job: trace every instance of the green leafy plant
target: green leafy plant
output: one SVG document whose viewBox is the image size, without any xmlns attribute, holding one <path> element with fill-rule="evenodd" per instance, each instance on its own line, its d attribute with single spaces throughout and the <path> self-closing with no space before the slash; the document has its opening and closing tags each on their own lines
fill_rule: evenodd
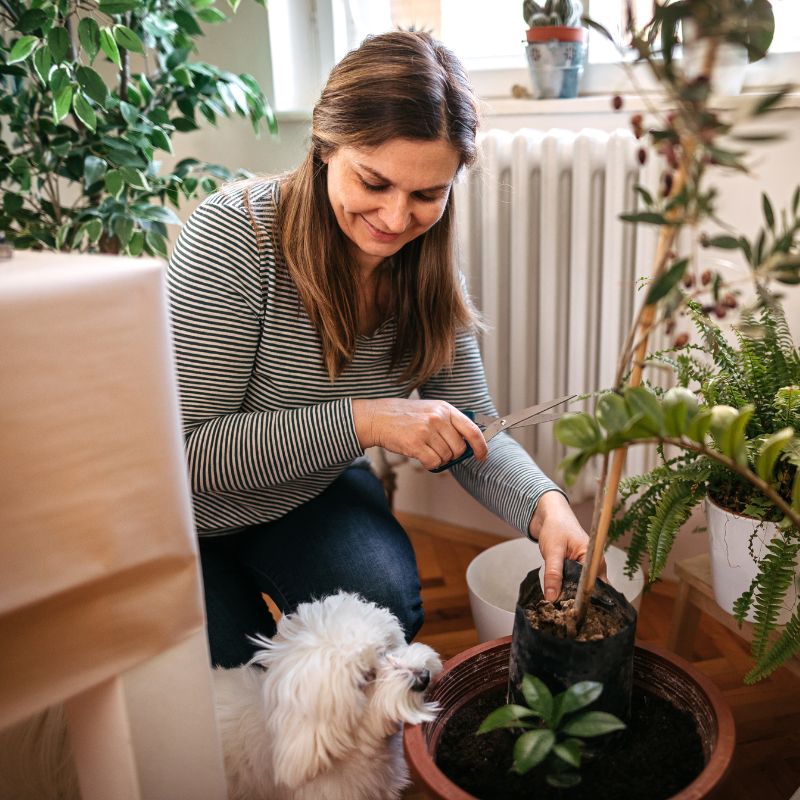
<svg viewBox="0 0 800 800">
<path fill-rule="evenodd" d="M 508 704 L 492 711 L 484 720 L 477 731 L 478 735 L 501 729 L 521 729 L 525 731 L 516 739 L 513 752 L 513 770 L 522 775 L 545 762 L 547 769 L 546 781 L 554 787 L 565 788 L 577 785 L 581 779 L 579 770 L 586 739 L 625 729 L 625 723 L 608 712 L 584 710 L 602 694 L 602 684 L 592 681 L 578 682 L 554 697 L 545 684 L 533 675 L 525 674 L 521 686 L 526 705 Z"/>
<path fill-rule="evenodd" d="M 547 0 L 543 3 L 535 2 L 535 0 L 523 0 L 523 18 L 529 27 L 552 26 L 575 27 L 581 26 L 581 19 L 583 12 L 583 6 L 581 0 Z"/>
<path fill-rule="evenodd" d="M 4 191 L 0 229 L 14 247 L 167 255 L 166 225 L 180 222 L 173 210 L 183 201 L 216 190 L 218 181 L 233 177 L 228 169 L 187 157 L 163 173 L 154 157 L 158 150 L 171 155 L 174 135 L 197 130 L 199 117 L 214 125 L 219 117 L 239 116 L 250 120 L 255 131 L 276 129 L 271 108 L 254 78 L 192 59 L 203 23 L 223 23 L 227 16 L 209 0 L 100 0 L 32 0 L 28 2 L 3 1 L 0 6 L 0 183 Z M 228 0 L 234 12 L 240 0 Z"/>
<path fill-rule="evenodd" d="M 663 567 L 680 523 L 709 490 L 713 496 L 738 496 L 737 506 L 759 510 L 759 519 L 777 519 L 782 535 L 772 544 L 749 596 L 736 607 L 741 618 L 749 602 L 756 610 L 755 667 L 745 679 L 759 680 L 800 649 L 800 606 L 775 642 L 770 645 L 778 607 L 793 583 L 793 556 L 800 548 L 800 480 L 797 476 L 797 436 L 794 393 L 797 352 L 788 340 L 777 286 L 800 283 L 800 190 L 795 190 L 789 211 L 776 215 L 771 199 L 761 196 L 765 225 L 751 241 L 723 223 L 717 213 L 719 191 L 707 176 L 718 169 L 748 172 L 746 143 L 754 138 L 738 126 L 773 110 L 788 91 L 788 86 L 757 99 L 748 108 L 725 112 L 711 105 L 711 79 L 719 46 L 730 39 L 733 28 L 747 28 L 749 10 L 727 5 L 730 16 L 719 30 L 710 26 L 706 0 L 689 0 L 672 4 L 656 3 L 654 18 L 640 31 L 629 25 L 630 45 L 636 60 L 647 67 L 664 95 L 657 106 L 647 97 L 648 119 L 636 113 L 629 120 L 635 136 L 643 142 L 639 154 L 642 164 L 655 153 L 663 162 L 661 184 L 656 191 L 637 186 L 639 208 L 621 217 L 632 224 L 657 226 L 659 235 L 650 278 L 644 282 L 645 298 L 623 343 L 613 385 L 598 396 L 593 412 L 567 415 L 556 425 L 556 436 L 573 451 L 562 465 L 569 484 L 593 456 L 600 456 L 600 476 L 589 552 L 576 599 L 578 625 L 582 624 L 613 518 L 627 446 L 653 442 L 662 447 L 663 462 L 657 470 L 623 484 L 623 502 L 642 500 L 626 523 L 624 510 L 614 532 L 637 517 L 643 531 L 633 538 L 629 560 L 636 564 L 646 549 L 657 572 Z M 718 272 L 708 254 L 720 249 L 739 252 L 749 268 L 755 300 L 742 308 L 739 332 L 731 345 L 710 321 L 710 316 L 723 317 L 739 306 L 739 289 Z M 687 310 L 705 338 L 712 362 L 691 361 L 691 348 L 670 362 L 666 356 L 648 360 L 650 335 L 663 326 L 677 349 L 688 345 L 689 332 L 675 330 Z M 700 73 L 688 76 L 674 56 L 676 23 L 694 22 L 708 44 Z M 663 393 L 645 371 L 656 364 L 672 368 L 682 385 Z M 711 236 L 701 227 L 711 223 L 724 229 Z M 667 455 L 666 444 L 679 449 L 679 456 Z M 652 35 L 653 27 L 661 28 L 661 42 Z M 587 23 L 612 38 L 600 25 Z M 686 388 L 694 380 L 696 393 Z"/>
<path fill-rule="evenodd" d="M 669 5 L 658 7 L 652 21 L 644 31 L 651 42 L 655 41 L 657 33 L 662 33 L 665 48 L 670 51 L 679 37 L 680 24 L 684 23 L 683 38 L 685 44 L 689 40 L 708 39 L 742 45 L 748 50 L 748 58 L 752 62 L 762 59 L 766 54 L 773 40 L 775 29 L 774 14 L 770 0 L 679 0 Z"/>
</svg>

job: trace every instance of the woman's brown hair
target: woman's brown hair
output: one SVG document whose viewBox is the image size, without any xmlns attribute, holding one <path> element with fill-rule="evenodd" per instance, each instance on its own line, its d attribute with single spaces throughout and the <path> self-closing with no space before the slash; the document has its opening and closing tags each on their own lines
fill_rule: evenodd
<svg viewBox="0 0 800 800">
<path fill-rule="evenodd" d="M 301 166 L 282 179 L 278 219 L 280 245 L 305 309 L 321 337 L 325 367 L 333 381 L 353 358 L 359 326 L 358 268 L 328 200 L 326 159 L 340 147 L 371 148 L 395 138 L 429 141 L 443 139 L 458 151 L 461 167 L 471 165 L 476 158 L 477 106 L 463 68 L 453 53 L 426 33 L 398 31 L 370 37 L 334 67 L 313 113 L 310 150 Z M 457 331 L 478 324 L 476 312 L 462 296 L 454 256 L 453 236 L 454 210 L 452 190 L 440 220 L 387 261 L 390 290 L 388 314 L 394 316 L 398 327 L 391 365 L 402 365 L 403 378 L 418 386 L 452 361 Z"/>
</svg>

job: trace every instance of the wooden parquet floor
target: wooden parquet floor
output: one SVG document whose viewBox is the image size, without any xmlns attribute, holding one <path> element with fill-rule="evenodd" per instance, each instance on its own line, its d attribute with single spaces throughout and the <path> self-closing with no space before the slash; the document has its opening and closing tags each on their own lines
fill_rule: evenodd
<svg viewBox="0 0 800 800">
<path fill-rule="evenodd" d="M 753 686 L 745 686 L 742 679 L 750 664 L 746 643 L 703 613 L 695 642 L 694 664 L 720 687 L 731 705 L 736 722 L 737 742 L 732 771 L 719 796 L 719 800 L 790 800 L 800 788 L 800 679 L 783 669 L 777 671 L 768 679 Z M 421 578 L 426 621 L 417 640 L 425 642 L 438 651 L 444 660 L 479 642 L 470 613 L 465 574 L 468 563 L 482 550 L 498 543 L 498 537 L 410 515 L 398 514 L 399 519 L 409 533 L 416 551 Z M 640 639 L 665 646 L 671 619 L 675 593 L 675 585 L 660 583 L 644 595 L 636 634 Z M 420 800 L 424 796 L 413 786 L 405 795 L 405 800 Z"/>
</svg>

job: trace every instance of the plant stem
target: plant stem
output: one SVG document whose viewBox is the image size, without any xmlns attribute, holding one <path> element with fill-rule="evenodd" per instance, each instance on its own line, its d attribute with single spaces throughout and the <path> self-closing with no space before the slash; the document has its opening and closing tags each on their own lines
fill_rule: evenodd
<svg viewBox="0 0 800 800">
<path fill-rule="evenodd" d="M 602 505 L 596 527 L 592 530 L 584 566 L 577 589 L 574 608 L 578 628 L 585 620 L 604 552 L 618 489 L 627 454 L 627 445 L 614 451 L 608 480 L 602 489 Z M 624 374 L 632 360 L 632 368 L 628 386 L 635 387 L 640 385 L 650 334 L 655 322 L 657 303 L 643 305 L 629 332 L 618 365 L 616 385 L 620 385 Z M 678 226 L 666 225 L 661 228 L 654 264 L 652 281 L 657 279 L 664 271 L 678 232 Z M 684 159 L 674 179 L 669 197 L 675 196 L 683 190 L 694 150 L 691 140 L 684 150 Z M 638 329 L 641 333 L 635 353 L 631 357 L 630 348 Z"/>
</svg>

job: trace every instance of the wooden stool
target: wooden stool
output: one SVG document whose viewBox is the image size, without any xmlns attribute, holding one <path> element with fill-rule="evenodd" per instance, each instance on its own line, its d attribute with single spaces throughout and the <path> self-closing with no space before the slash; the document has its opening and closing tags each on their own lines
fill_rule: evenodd
<svg viewBox="0 0 800 800">
<path fill-rule="evenodd" d="M 740 625 L 731 614 L 723 610 L 715 601 L 712 587 L 709 554 L 702 554 L 676 562 L 675 571 L 679 579 L 679 590 L 675 605 L 672 623 L 667 644 L 667 648 L 690 661 L 693 653 L 693 644 L 701 611 L 703 612 L 749 643 L 753 640 L 753 624 L 745 621 Z M 800 677 L 800 658 L 795 657 L 783 665 L 795 675 Z"/>
</svg>

